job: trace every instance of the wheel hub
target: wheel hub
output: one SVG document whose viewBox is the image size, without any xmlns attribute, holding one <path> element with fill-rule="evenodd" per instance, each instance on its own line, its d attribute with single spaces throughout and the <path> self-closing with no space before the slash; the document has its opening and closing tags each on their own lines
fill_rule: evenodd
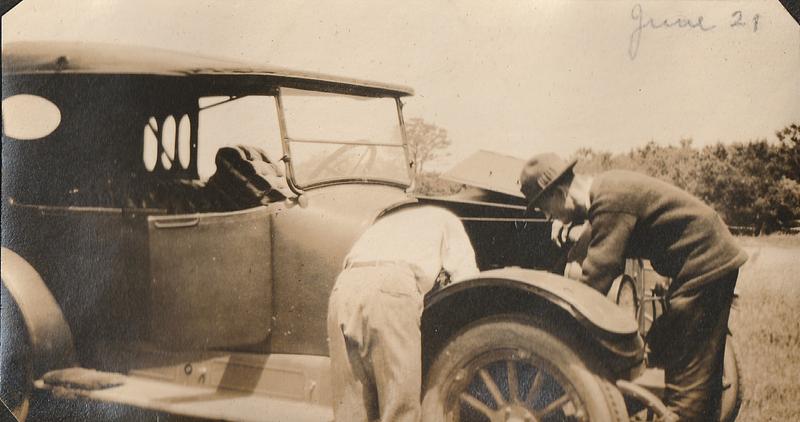
<svg viewBox="0 0 800 422">
<path fill-rule="evenodd" d="M 538 419 L 529 411 L 525 407 L 520 405 L 514 404 L 515 405 L 510 405 L 501 410 L 501 414 L 502 416 L 500 420 L 504 422 L 538 422 Z"/>
<path fill-rule="evenodd" d="M 541 365 L 541 362 L 530 358 L 521 360 L 514 351 L 502 351 L 490 354 L 467 365 L 456 372 L 453 378 L 457 385 L 453 391 L 456 397 L 452 411 L 456 416 L 453 420 L 471 420 L 483 415 L 482 419 L 494 422 L 537 422 L 553 417 L 567 420 L 584 421 L 586 417 L 581 401 L 568 386 L 566 382 L 555 376 L 556 372 Z"/>
</svg>

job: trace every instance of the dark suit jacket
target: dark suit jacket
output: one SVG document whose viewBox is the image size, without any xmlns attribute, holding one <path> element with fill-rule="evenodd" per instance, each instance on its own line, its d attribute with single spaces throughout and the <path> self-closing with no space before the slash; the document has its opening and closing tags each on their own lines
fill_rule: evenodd
<svg viewBox="0 0 800 422">
<path fill-rule="evenodd" d="M 677 295 L 704 285 L 743 265 L 747 258 L 746 253 L 738 246 L 724 223 L 715 211 L 696 197 L 668 183 L 635 172 L 616 170 L 603 173 L 595 178 L 590 189 L 590 204 L 588 216 L 592 231 L 588 252 L 583 264 L 583 281 L 604 293 L 608 291 L 614 279 L 623 272 L 625 256 L 648 258 L 656 272 L 673 279 L 670 288 L 671 295 Z"/>
</svg>

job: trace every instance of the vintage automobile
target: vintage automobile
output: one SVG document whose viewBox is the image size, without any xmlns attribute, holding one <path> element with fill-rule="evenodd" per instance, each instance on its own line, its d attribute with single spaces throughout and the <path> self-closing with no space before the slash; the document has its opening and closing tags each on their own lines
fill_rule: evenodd
<svg viewBox="0 0 800 422">
<path fill-rule="evenodd" d="M 642 368 L 643 344 L 634 319 L 594 290 L 547 271 L 564 266 L 550 239 L 550 224 L 539 216 L 529 216 L 500 190 L 478 189 L 488 180 L 508 185 L 499 174 L 478 174 L 471 189 L 456 197 L 414 197 L 411 162 L 403 124 L 402 99 L 413 92 L 405 87 L 136 47 L 81 43 L 13 43 L 3 46 L 2 227 L 2 353 L 0 361 L 0 394 L 18 418 L 36 420 L 56 410 L 63 419 L 94 411 L 92 419 L 141 419 L 150 414 L 233 420 L 317 421 L 333 419 L 325 320 L 329 292 L 352 241 L 377 218 L 402 207 L 435 203 L 460 215 L 476 249 L 481 274 L 473 279 L 449 285 L 428 294 L 422 319 L 425 408 L 447 420 L 531 421 L 535 420 L 628 421 L 626 405 L 614 381 L 634 379 Z"/>
</svg>

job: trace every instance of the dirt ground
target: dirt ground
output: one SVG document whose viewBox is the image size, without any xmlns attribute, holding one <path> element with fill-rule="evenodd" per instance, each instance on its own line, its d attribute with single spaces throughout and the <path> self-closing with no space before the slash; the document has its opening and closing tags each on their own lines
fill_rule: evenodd
<svg viewBox="0 0 800 422">
<path fill-rule="evenodd" d="M 800 308 L 800 235 L 788 236 L 770 236 L 758 238 L 743 237 L 738 239 L 751 257 L 741 270 L 737 287 L 739 297 L 731 317 L 730 324 L 739 360 L 744 390 L 743 404 L 738 421 L 800 421 L 800 319 L 798 315 Z"/>
</svg>

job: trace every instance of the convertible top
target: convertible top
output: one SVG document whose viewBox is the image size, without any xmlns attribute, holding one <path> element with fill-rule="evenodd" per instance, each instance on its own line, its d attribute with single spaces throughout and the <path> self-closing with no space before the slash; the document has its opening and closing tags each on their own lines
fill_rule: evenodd
<svg viewBox="0 0 800 422">
<path fill-rule="evenodd" d="M 274 82 L 302 82 L 337 91 L 348 90 L 358 94 L 376 96 L 404 96 L 413 95 L 413 90 L 409 87 L 288 69 L 260 64 L 216 58 L 148 47 L 99 43 L 69 42 L 16 42 L 2 45 L 2 70 L 4 78 L 9 74 L 128 74 L 135 75 L 239 77 L 244 76 L 254 77 L 263 76 Z"/>
</svg>

